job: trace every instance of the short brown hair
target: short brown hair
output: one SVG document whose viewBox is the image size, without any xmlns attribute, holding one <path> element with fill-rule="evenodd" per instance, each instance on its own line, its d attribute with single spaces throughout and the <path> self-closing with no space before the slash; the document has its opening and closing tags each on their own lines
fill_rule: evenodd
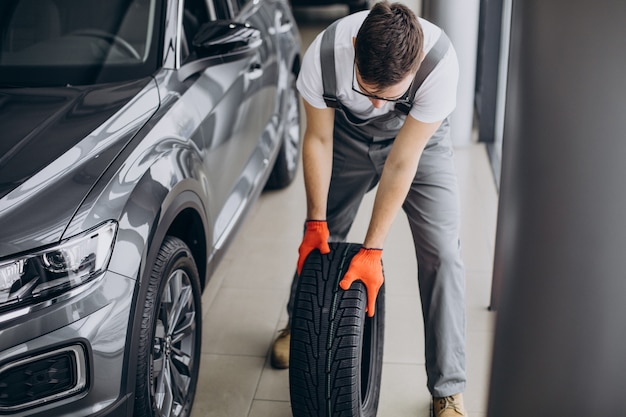
<svg viewBox="0 0 626 417">
<path fill-rule="evenodd" d="M 375 4 L 364 21 L 356 36 L 355 49 L 355 61 L 360 75 L 364 82 L 378 87 L 382 89 L 387 88 L 401 81 L 410 73 L 416 71 L 419 66 L 424 44 L 422 28 L 415 14 L 406 6 L 400 3 L 391 3 L 386 0 Z"/>
</svg>

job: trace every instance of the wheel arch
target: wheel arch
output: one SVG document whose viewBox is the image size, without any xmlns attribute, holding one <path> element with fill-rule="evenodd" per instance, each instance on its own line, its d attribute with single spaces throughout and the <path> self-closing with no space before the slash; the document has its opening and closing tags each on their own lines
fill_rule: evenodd
<svg viewBox="0 0 626 417">
<path fill-rule="evenodd" d="M 190 185 L 191 180 L 184 180 L 172 189 L 164 200 L 159 215 L 155 217 L 152 229 L 153 233 L 147 241 L 139 278 L 142 282 L 150 272 L 150 267 L 153 263 L 166 236 L 170 235 L 178 238 L 185 242 L 190 249 L 198 270 L 202 287 L 204 289 L 208 276 L 209 243 L 212 231 L 206 215 L 206 205 L 197 192 Z"/>
<path fill-rule="evenodd" d="M 207 262 L 208 258 L 206 233 L 204 233 L 206 226 L 198 210 L 188 206 L 178 213 L 170 225 L 164 237 L 167 236 L 173 236 L 178 238 L 185 242 L 190 249 L 198 270 L 201 285 L 204 290 L 208 279 L 207 272 Z"/>
</svg>

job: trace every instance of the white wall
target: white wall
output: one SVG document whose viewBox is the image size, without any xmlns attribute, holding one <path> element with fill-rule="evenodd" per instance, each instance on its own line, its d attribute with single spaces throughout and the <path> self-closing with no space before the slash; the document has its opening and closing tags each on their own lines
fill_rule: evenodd
<svg viewBox="0 0 626 417">
<path fill-rule="evenodd" d="M 458 56 L 460 72 L 457 100 L 457 107 L 450 117 L 452 132 L 452 138 L 455 145 L 460 146 L 471 144 L 474 113 L 475 84 L 480 0 L 424 0 L 424 17 L 444 29 L 454 46 Z"/>
</svg>

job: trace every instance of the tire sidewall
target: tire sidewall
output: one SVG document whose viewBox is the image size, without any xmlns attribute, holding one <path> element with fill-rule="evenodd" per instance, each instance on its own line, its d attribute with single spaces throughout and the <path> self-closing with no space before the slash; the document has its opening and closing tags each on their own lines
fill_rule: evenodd
<svg viewBox="0 0 626 417">
<path fill-rule="evenodd" d="M 375 315 L 370 318 L 365 312 L 365 307 L 363 307 L 363 313 L 361 317 L 361 324 L 359 327 L 361 331 L 362 348 L 359 357 L 359 362 L 361 365 L 359 372 L 359 379 L 362 383 L 361 389 L 359 392 L 361 398 L 360 417 L 372 417 L 376 415 L 378 409 L 382 374 L 383 350 L 385 311 L 385 285 L 383 284 L 380 289 L 376 300 Z M 362 374 L 365 366 L 364 361 L 369 361 L 369 370 L 366 375 Z M 361 283 L 361 291 L 366 292 L 365 288 Z M 363 382 L 366 387 L 366 393 L 363 392 Z M 368 334 L 368 330 L 374 333 Z"/>
</svg>

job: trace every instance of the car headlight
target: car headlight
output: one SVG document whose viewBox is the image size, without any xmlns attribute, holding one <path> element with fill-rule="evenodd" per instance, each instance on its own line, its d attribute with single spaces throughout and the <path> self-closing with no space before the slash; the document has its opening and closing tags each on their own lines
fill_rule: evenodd
<svg viewBox="0 0 626 417">
<path fill-rule="evenodd" d="M 51 298 L 91 280 L 106 270 L 112 251 L 117 228 L 117 222 L 109 221 L 81 234 L 68 239 L 55 246 L 16 258 L 0 262 L 0 310 L 17 305 L 32 303 Z"/>
</svg>

